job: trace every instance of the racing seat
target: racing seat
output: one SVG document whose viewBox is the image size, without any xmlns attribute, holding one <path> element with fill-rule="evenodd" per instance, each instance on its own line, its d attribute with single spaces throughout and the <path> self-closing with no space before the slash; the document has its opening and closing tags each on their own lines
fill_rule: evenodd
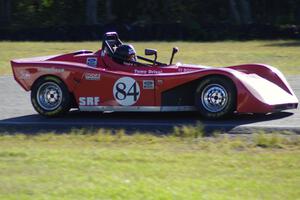
<svg viewBox="0 0 300 200">
<path fill-rule="evenodd" d="M 104 34 L 103 39 L 102 49 L 106 50 L 107 53 L 111 56 L 113 56 L 114 53 L 116 48 L 123 44 L 121 40 L 119 38 L 118 34 L 115 32 L 108 32 Z"/>
</svg>

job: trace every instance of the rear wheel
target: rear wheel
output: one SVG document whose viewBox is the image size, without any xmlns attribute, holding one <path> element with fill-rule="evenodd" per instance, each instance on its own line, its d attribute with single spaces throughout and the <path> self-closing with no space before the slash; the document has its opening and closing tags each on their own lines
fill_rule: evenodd
<svg viewBox="0 0 300 200">
<path fill-rule="evenodd" d="M 33 85 L 31 95 L 31 100 L 32 104 L 36 111 L 42 115 L 51 117 L 61 115 L 69 111 L 71 102 L 70 99 L 71 99 L 70 94 L 65 84 L 59 79 L 55 77 L 48 76 L 40 79 Z"/>
<path fill-rule="evenodd" d="M 209 77 L 203 80 L 198 87 L 196 91 L 195 100 L 196 107 L 197 107 L 200 114 L 206 118 L 211 119 L 223 118 L 233 113 L 236 108 L 236 90 L 231 80 L 217 76 Z"/>
</svg>

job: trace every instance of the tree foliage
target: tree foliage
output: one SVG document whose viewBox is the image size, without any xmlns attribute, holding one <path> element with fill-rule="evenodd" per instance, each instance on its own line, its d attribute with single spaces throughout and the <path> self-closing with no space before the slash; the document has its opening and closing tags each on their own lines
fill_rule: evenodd
<svg viewBox="0 0 300 200">
<path fill-rule="evenodd" d="M 239 24 L 256 23 L 282 25 L 285 24 L 300 24 L 300 0 L 212 0 L 208 1 L 194 0 L 92 0 L 0 0 L 1 11 L 1 18 L 6 20 L 5 26 L 41 27 L 70 25 L 74 26 L 78 25 L 91 24 L 122 23 L 127 24 L 142 23 L 140 24 L 161 23 L 168 23 L 209 24 L 220 23 Z M 7 7 L 10 13 L 8 15 Z"/>
</svg>

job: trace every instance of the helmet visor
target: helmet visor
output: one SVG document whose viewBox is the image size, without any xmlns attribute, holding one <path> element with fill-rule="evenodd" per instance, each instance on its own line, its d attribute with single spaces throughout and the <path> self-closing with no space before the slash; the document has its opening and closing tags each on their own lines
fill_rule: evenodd
<svg viewBox="0 0 300 200">
<path fill-rule="evenodd" d="M 136 61 L 136 57 L 135 54 L 131 54 L 130 56 L 129 54 L 128 60 L 131 61 Z"/>
</svg>

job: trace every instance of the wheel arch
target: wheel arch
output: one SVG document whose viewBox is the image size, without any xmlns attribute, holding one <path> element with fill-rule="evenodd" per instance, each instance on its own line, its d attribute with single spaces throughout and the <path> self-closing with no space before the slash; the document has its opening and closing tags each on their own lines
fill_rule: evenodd
<svg viewBox="0 0 300 200">
<path fill-rule="evenodd" d="M 204 76 L 198 79 L 196 80 L 198 80 L 198 84 L 202 81 L 206 79 L 214 77 L 218 77 L 223 79 L 227 79 L 225 80 L 232 82 L 230 83 L 234 86 L 236 94 L 237 92 L 237 88 L 235 83 L 232 78 L 226 75 L 222 74 L 211 74 Z"/>
<path fill-rule="evenodd" d="M 30 88 L 30 91 L 34 86 L 36 84 L 42 79 L 47 77 L 51 77 L 56 78 L 60 80 L 62 82 L 67 86 L 67 84 L 58 76 L 50 74 L 47 74 L 39 76 L 36 80 L 35 79 Z"/>
<path fill-rule="evenodd" d="M 223 79 L 229 82 L 230 82 L 230 83 L 234 90 L 234 93 L 233 94 L 235 95 L 234 104 L 234 109 L 237 110 L 238 94 L 238 90 L 236 84 L 231 77 L 227 76 L 223 74 L 211 74 L 200 78 L 198 83 L 199 84 L 203 81 L 210 78 L 218 78 Z M 198 86 L 194 93 L 193 95 L 195 95 L 192 97 L 196 98 L 196 94 L 200 88 Z"/>
<path fill-rule="evenodd" d="M 196 79 L 181 85 L 177 86 L 166 91 L 162 92 L 161 99 L 161 105 L 164 106 L 192 106 L 194 105 L 194 101 L 199 84 L 204 80 L 213 77 L 217 77 L 225 79 L 230 82 L 233 86 L 235 90 L 235 93 L 237 94 L 237 89 L 236 84 L 232 77 L 228 75 L 220 74 L 207 74 Z M 236 103 L 237 101 L 237 95 L 236 94 Z M 237 107 L 237 105 L 234 106 Z"/>
<path fill-rule="evenodd" d="M 51 74 L 47 74 L 43 75 L 37 78 L 33 83 L 30 88 L 30 91 L 34 86 L 34 85 L 38 83 L 41 79 L 48 77 L 52 77 L 57 79 L 63 83 L 68 89 L 69 93 L 70 93 L 71 101 L 72 108 L 76 108 L 78 107 L 75 97 L 74 92 L 70 90 L 70 89 L 67 83 L 59 76 Z"/>
</svg>

